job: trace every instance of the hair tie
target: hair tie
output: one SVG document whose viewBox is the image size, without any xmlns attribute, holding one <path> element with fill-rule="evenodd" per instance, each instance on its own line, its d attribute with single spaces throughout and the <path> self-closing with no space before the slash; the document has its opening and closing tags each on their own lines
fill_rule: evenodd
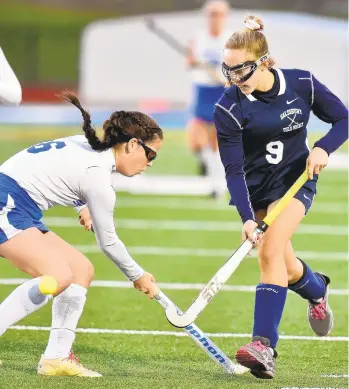
<svg viewBox="0 0 349 389">
<path fill-rule="evenodd" d="M 245 22 L 245 27 L 252 30 L 261 30 L 261 25 L 253 19 L 247 19 Z"/>
</svg>

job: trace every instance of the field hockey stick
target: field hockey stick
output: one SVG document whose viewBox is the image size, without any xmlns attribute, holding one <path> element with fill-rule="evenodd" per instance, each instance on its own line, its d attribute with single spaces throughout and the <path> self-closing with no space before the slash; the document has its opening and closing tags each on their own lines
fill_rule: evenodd
<svg viewBox="0 0 349 389">
<path fill-rule="evenodd" d="M 207 336 L 193 323 L 189 326 L 183 329 L 193 341 L 215 362 L 222 367 L 225 372 L 232 375 L 240 375 L 244 374 L 249 371 L 249 369 L 239 364 L 234 364 L 217 345 Z M 174 303 L 159 289 L 154 297 L 165 310 L 169 305 L 174 305 Z M 95 233 L 94 232 L 93 226 L 91 226 L 91 232 Z"/>
<path fill-rule="evenodd" d="M 183 313 L 173 304 L 169 304 L 166 309 L 166 315 L 168 320 L 173 326 L 181 328 L 186 327 L 193 323 L 201 312 L 212 299 L 231 276 L 239 265 L 249 252 L 253 246 L 250 240 L 246 239 L 219 270 L 204 288 L 190 306 L 187 311 Z M 274 221 L 308 179 L 307 171 L 305 171 L 297 180 L 267 216 L 259 223 L 254 232 L 257 235 L 264 233 Z"/>
<path fill-rule="evenodd" d="M 212 360 L 223 368 L 226 373 L 234 375 L 241 375 L 249 371 L 249 369 L 241 365 L 233 363 L 223 352 L 220 348 L 216 346 L 210 338 L 206 335 L 193 323 L 192 324 L 184 328 L 184 330 L 188 335 Z M 174 306 L 174 304 L 163 292 L 159 290 L 155 296 L 155 298 L 164 309 L 165 309 L 170 305 Z M 180 313 L 181 311 L 177 307 L 176 308 Z"/>
<path fill-rule="evenodd" d="M 152 18 L 149 17 L 145 19 L 145 23 L 148 29 L 162 40 L 168 44 L 168 46 L 169 46 L 183 56 L 187 56 L 188 52 L 188 48 L 182 44 L 175 38 L 173 36 L 163 29 L 157 26 L 155 22 Z"/>
<path fill-rule="evenodd" d="M 176 51 L 176 52 L 185 57 L 188 55 L 188 48 L 181 43 L 173 36 L 165 30 L 159 27 L 152 18 L 149 17 L 145 19 L 145 23 L 148 29 L 167 44 L 170 47 Z M 198 62 L 197 66 L 202 68 L 207 71 L 214 80 L 223 83 L 222 79 L 220 79 L 215 68 L 211 64 L 202 62 Z"/>
</svg>

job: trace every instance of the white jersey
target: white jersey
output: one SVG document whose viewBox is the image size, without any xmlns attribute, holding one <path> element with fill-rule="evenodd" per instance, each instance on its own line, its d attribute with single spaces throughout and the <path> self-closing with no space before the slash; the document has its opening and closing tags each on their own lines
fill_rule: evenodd
<svg viewBox="0 0 349 389">
<path fill-rule="evenodd" d="M 9 64 L 1 48 L 0 49 L 0 104 L 13 105 L 17 105 L 21 103 L 22 97 L 22 91 L 21 86 L 15 74 Z"/>
<path fill-rule="evenodd" d="M 193 83 L 202 86 L 216 86 L 224 84 L 224 78 L 221 69 L 221 64 L 223 60 L 223 52 L 225 44 L 231 34 L 226 31 L 222 32 L 219 36 L 215 37 L 209 34 L 208 30 L 201 30 L 193 40 L 193 55 L 198 62 L 209 63 L 217 72 L 222 81 L 221 83 L 213 78 L 207 70 L 198 67 L 191 70 Z"/>
<path fill-rule="evenodd" d="M 144 271 L 130 256 L 125 247 L 116 234 L 113 216 L 115 205 L 115 194 L 112 184 L 112 177 L 115 171 L 115 159 L 112 149 L 98 153 L 90 147 L 84 135 L 78 135 L 54 140 L 33 146 L 16 154 L 0 166 L 0 171 L 14 179 L 29 195 L 42 211 L 55 205 L 59 205 L 75 207 L 87 202 L 91 215 L 92 221 L 98 244 L 107 256 L 114 261 L 131 281 L 138 279 Z"/>
</svg>

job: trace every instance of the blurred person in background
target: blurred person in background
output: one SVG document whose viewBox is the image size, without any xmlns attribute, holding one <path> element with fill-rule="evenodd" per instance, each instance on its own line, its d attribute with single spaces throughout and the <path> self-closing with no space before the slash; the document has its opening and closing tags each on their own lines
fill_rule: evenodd
<svg viewBox="0 0 349 389">
<path fill-rule="evenodd" d="M 22 91 L 21 86 L 16 76 L 8 62 L 0 46 L 0 104 L 7 105 L 20 105 L 22 98 Z"/>
<path fill-rule="evenodd" d="M 262 21 L 258 17 L 250 16 L 245 19 L 245 28 L 234 33 L 226 43 L 222 68 L 230 86 L 217 104 L 214 115 L 218 133 L 219 150 L 225 167 L 227 184 L 231 197 L 231 204 L 236 206 L 243 223 L 242 238 L 249 239 L 258 246 L 258 256 L 260 271 L 260 281 L 256 288 L 252 342 L 239 348 L 235 357 L 239 363 L 251 369 L 251 373 L 258 378 L 267 379 L 273 378 L 275 373 L 276 347 L 279 338 L 278 329 L 284 308 L 288 289 L 292 290 L 308 302 L 307 318 L 311 329 L 319 336 L 327 336 L 333 327 L 333 314 L 328 302 L 330 278 L 326 275 L 312 270 L 309 265 L 297 257 L 290 239 L 313 204 L 319 174 L 328 164 L 329 155 L 338 149 L 348 138 L 348 110 L 336 96 L 307 70 L 274 68 L 274 62 L 270 55 Z M 284 195 L 306 168 L 309 178 L 265 234 L 255 241 L 254 231 L 257 226 Z M 311 111 L 323 121 L 332 125 L 330 131 L 315 143 L 311 151 L 308 145 L 307 128 Z"/>
<path fill-rule="evenodd" d="M 193 88 L 193 99 L 191 103 L 191 111 L 192 117 L 187 126 L 189 145 L 190 149 L 198 158 L 200 165 L 200 173 L 209 177 L 214 181 L 212 195 L 215 197 L 221 197 L 226 191 L 224 177 L 224 170 L 219 156 L 217 142 L 216 132 L 213 115 L 214 109 L 214 105 L 219 99 L 224 91 L 225 80 L 221 71 L 221 65 L 224 45 L 230 35 L 225 28 L 229 13 L 229 3 L 224 0 L 211 0 L 205 3 L 203 9 L 206 25 L 205 29 L 200 30 L 192 40 L 189 47 L 187 59 L 187 64 L 191 72 Z"/>
<path fill-rule="evenodd" d="M 90 211 L 97 243 L 106 256 L 111 259 L 136 288 L 152 298 L 157 291 L 154 277 L 143 269 L 129 254 L 125 246 L 116 233 L 114 221 L 115 193 L 111 184 L 113 175 L 117 172 L 130 178 L 151 167 L 162 145 L 163 133 L 155 121 L 141 112 L 127 111 L 116 111 L 103 123 L 104 134 L 101 140 L 92 125 L 90 116 L 73 93 L 65 92 L 62 97 L 77 107 L 82 114 L 84 135 L 71 136 L 37 144 L 16 154 L 0 166 L 0 255 L 8 260 L 14 266 L 32 277 L 14 290 L 0 305 L 0 337 L 12 325 L 44 306 L 53 296 L 51 329 L 47 347 L 39 362 L 38 375 L 59 376 L 102 377 L 99 373 L 85 368 L 71 352 L 78 322 L 83 312 L 88 288 L 94 276 L 94 266 L 84 255 L 47 228 L 41 220 L 43 211 L 57 205 L 72 207 L 82 206 L 86 203 Z M 45 293 L 41 286 L 42 276 L 52 276 L 57 284 L 53 292 Z"/>
</svg>

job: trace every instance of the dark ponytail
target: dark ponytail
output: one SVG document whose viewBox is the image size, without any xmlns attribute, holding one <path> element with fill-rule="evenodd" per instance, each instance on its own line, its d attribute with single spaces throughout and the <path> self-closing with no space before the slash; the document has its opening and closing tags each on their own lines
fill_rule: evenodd
<svg viewBox="0 0 349 389">
<path fill-rule="evenodd" d="M 92 149 L 98 151 L 103 151 L 121 143 L 127 142 L 129 139 L 123 135 L 125 133 L 135 138 L 140 139 L 144 142 L 152 141 L 157 137 L 163 140 L 163 133 L 161 129 L 154 120 L 147 115 L 137 111 L 117 111 L 113 112 L 109 119 L 105 121 L 103 125 L 104 135 L 103 140 L 100 140 L 94 127 L 92 126 L 90 113 L 83 108 L 77 96 L 71 91 L 66 90 L 57 95 L 57 96 L 67 102 L 71 103 L 79 109 L 83 117 L 83 124 L 82 128 L 89 143 Z"/>
<path fill-rule="evenodd" d="M 71 103 L 79 109 L 83 117 L 83 123 L 82 128 L 85 134 L 85 136 L 93 150 L 101 151 L 106 150 L 110 147 L 106 142 L 100 140 L 97 135 L 95 128 L 92 126 L 90 113 L 83 108 L 77 96 L 71 91 L 66 90 L 61 93 L 58 96 L 67 102 Z"/>
</svg>

